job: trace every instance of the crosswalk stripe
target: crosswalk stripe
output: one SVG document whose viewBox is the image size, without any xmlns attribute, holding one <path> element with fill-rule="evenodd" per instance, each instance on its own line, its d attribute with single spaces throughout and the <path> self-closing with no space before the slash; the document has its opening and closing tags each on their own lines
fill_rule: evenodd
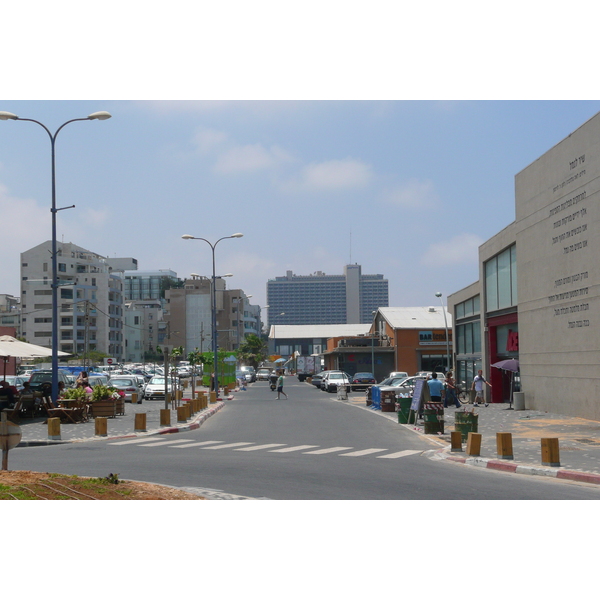
<svg viewBox="0 0 600 600">
<path fill-rule="evenodd" d="M 232 448 L 238 446 L 247 446 L 253 444 L 250 442 L 237 442 L 239 443 L 220 444 L 222 445 L 212 446 L 207 446 L 202 449 L 217 449 Z"/>
<path fill-rule="evenodd" d="M 265 445 L 252 446 L 244 448 L 239 448 L 234 451 L 244 451 L 248 452 L 258 450 L 281 446 L 283 446 L 286 444 L 263 444 Z"/>
<path fill-rule="evenodd" d="M 157 441 L 149 443 L 140 444 L 138 447 L 153 447 L 167 445 L 171 445 L 176 441 L 174 440 L 170 440 L 166 441 Z M 190 442 L 193 440 L 189 439 L 180 439 L 182 440 L 177 440 L 177 442 Z"/>
<path fill-rule="evenodd" d="M 388 449 L 380 448 L 369 448 L 371 449 L 367 449 L 353 452 L 350 453 L 340 454 L 340 456 L 362 456 L 379 452 L 383 452 L 387 450 Z"/>
<path fill-rule="evenodd" d="M 178 445 L 174 445 L 170 447 L 175 448 L 187 448 L 201 446 L 206 446 L 206 445 L 222 443 L 222 441 L 216 440 L 209 440 L 211 441 L 196 442 Z"/>
<path fill-rule="evenodd" d="M 350 450 L 353 448 L 351 447 L 331 447 L 333 448 L 329 448 L 307 452 L 303 453 L 306 454 L 323 454 L 337 452 L 345 450 Z"/>
<path fill-rule="evenodd" d="M 128 439 L 124 441 L 114 442 L 108 442 L 108 445 L 119 445 L 136 444 L 140 444 L 148 442 L 151 438 L 147 436 L 142 437 L 133 439 Z M 173 442 L 176 440 L 170 440 Z"/>
<path fill-rule="evenodd" d="M 392 459 L 421 453 L 421 451 L 415 450 L 407 450 L 395 453 L 381 456 L 376 457 L 378 458 L 387 458 Z"/>
<path fill-rule="evenodd" d="M 280 453 L 284 453 L 298 451 L 310 448 L 314 448 L 319 446 L 313 445 L 302 445 L 298 446 L 291 447 L 275 450 L 271 450 L 268 452 Z"/>
</svg>

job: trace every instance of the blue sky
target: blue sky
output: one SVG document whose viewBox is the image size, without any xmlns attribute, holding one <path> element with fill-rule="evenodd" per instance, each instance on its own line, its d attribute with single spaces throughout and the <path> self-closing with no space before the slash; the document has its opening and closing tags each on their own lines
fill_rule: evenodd
<svg viewBox="0 0 600 600">
<path fill-rule="evenodd" d="M 514 220 L 514 175 L 600 110 L 600 101 L 154 101 L 101 100 L 97 101 L 2 101 L 0 109 L 41 121 L 54 132 L 64 121 L 106 109 L 114 116 L 110 120 L 72 123 L 63 129 L 57 139 L 57 207 L 77 205 L 58 214 L 58 237 L 107 256 L 134 256 L 142 269 L 173 269 L 181 278 L 192 273 L 211 274 L 211 253 L 207 243 L 181 240 L 182 233 L 214 240 L 240 231 L 242 239 L 223 240 L 217 247 L 217 273 L 234 273 L 227 283 L 252 295 L 252 303 L 266 305 L 266 280 L 291 270 L 300 276 L 318 271 L 341 273 L 346 263 L 361 263 L 364 273 L 381 273 L 389 279 L 390 306 L 436 305 L 435 292 L 451 293 L 477 280 L 477 246 Z M 0 207 L 4 220 L 4 262 L 0 280 L 0 292 L 19 295 L 19 253 L 50 238 L 50 146 L 47 134 L 34 123 L 0 121 Z"/>
</svg>

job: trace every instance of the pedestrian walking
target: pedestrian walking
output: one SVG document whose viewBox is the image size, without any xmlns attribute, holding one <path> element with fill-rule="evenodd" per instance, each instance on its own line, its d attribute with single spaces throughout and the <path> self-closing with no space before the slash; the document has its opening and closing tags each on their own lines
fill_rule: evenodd
<svg viewBox="0 0 600 600">
<path fill-rule="evenodd" d="M 429 389 L 432 402 L 442 402 L 441 394 L 442 396 L 443 383 L 437 379 L 437 373 L 432 371 L 431 378 L 427 382 Z"/>
<path fill-rule="evenodd" d="M 277 399 L 280 399 L 280 395 L 283 394 L 287 400 L 288 398 L 287 394 L 283 391 L 284 380 L 283 371 L 281 371 L 279 377 L 277 381 Z"/>
<path fill-rule="evenodd" d="M 475 399 L 474 406 L 479 406 L 479 402 L 483 403 L 485 407 L 488 407 L 489 403 L 484 403 L 484 397 L 485 395 L 484 389 L 484 385 L 488 385 L 491 389 L 491 384 L 487 381 L 483 375 L 482 370 L 480 369 L 474 379 L 471 390 L 475 390 Z"/>
<path fill-rule="evenodd" d="M 446 391 L 444 399 L 444 407 L 448 409 L 448 402 L 450 401 L 454 402 L 456 408 L 460 408 L 460 403 L 456 394 L 456 386 L 452 371 L 447 371 L 445 378 Z"/>
</svg>

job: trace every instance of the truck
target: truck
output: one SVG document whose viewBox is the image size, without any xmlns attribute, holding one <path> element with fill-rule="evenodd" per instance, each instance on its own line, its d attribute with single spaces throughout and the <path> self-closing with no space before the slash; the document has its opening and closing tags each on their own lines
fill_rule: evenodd
<svg viewBox="0 0 600 600">
<path fill-rule="evenodd" d="M 304 381 L 308 377 L 313 375 L 320 370 L 320 358 L 312 356 L 297 356 L 296 359 L 296 373 L 299 381 Z"/>
</svg>

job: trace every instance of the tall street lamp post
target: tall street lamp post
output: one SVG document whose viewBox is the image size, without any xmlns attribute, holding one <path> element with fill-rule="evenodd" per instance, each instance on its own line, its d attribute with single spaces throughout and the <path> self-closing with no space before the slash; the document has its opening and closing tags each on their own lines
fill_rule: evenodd
<svg viewBox="0 0 600 600">
<path fill-rule="evenodd" d="M 188 234 L 182 235 L 182 239 L 189 240 L 201 240 L 206 242 L 211 247 L 212 255 L 212 331 L 214 358 L 214 387 L 217 397 L 219 396 L 218 375 L 218 354 L 216 308 L 216 287 L 215 282 L 216 278 L 215 257 L 215 250 L 218 243 L 224 239 L 239 238 L 243 237 L 243 233 L 236 233 L 229 236 L 225 236 L 217 240 L 214 244 L 205 238 L 195 237 Z"/>
<path fill-rule="evenodd" d="M 446 310 L 443 304 L 442 297 L 442 292 L 438 292 L 434 295 L 440 299 L 440 301 L 443 313 L 445 325 L 446 338 L 447 360 L 447 366 L 446 370 L 449 371 L 452 369 L 450 356 L 449 343 L 449 336 L 447 320 L 446 314 Z"/>
<path fill-rule="evenodd" d="M 58 397 L 58 287 L 57 254 L 56 213 L 67 208 L 75 208 L 73 206 L 56 209 L 55 147 L 56 136 L 68 124 L 76 121 L 99 120 L 105 120 L 111 118 L 111 114 L 105 111 L 95 112 L 84 118 L 76 118 L 63 123 L 54 134 L 42 123 L 33 119 L 21 118 L 11 112 L 0 111 L 0 120 L 16 120 L 33 122 L 41 126 L 49 135 L 51 146 L 51 161 L 52 229 L 51 254 L 52 283 L 51 287 L 52 295 L 52 401 L 55 405 Z"/>
</svg>

